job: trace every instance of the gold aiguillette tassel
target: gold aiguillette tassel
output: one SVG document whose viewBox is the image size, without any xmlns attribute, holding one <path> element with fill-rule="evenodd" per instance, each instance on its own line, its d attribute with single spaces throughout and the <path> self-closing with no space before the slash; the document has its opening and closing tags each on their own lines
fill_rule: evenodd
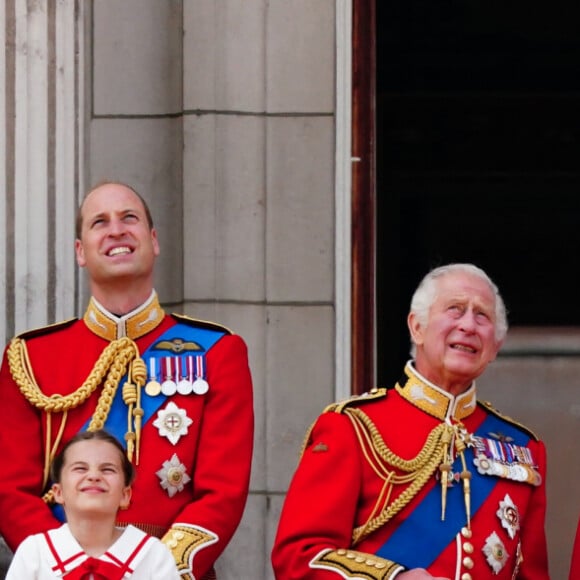
<svg viewBox="0 0 580 580">
<path fill-rule="evenodd" d="M 142 427 L 142 419 L 144 412 L 141 406 L 141 390 L 147 379 L 147 369 L 144 361 L 138 355 L 133 361 L 131 370 L 133 380 L 135 384 L 136 398 L 136 403 L 133 411 L 135 430 L 136 460 L 135 462 L 138 466 L 140 455 L 140 447 Z"/>
<path fill-rule="evenodd" d="M 467 468 L 464 452 L 467 447 L 461 437 L 457 437 L 456 447 L 461 459 L 463 469 L 460 476 L 463 482 L 464 500 L 466 513 L 467 525 L 470 528 L 470 518 L 471 514 L 470 503 L 471 492 L 470 487 L 471 472 Z"/>
<path fill-rule="evenodd" d="M 443 448 L 442 461 L 439 467 L 441 484 L 441 504 L 442 502 L 441 520 L 445 521 L 446 503 L 446 499 L 449 474 L 451 470 L 451 464 L 448 457 L 449 446 L 451 441 L 451 429 L 447 429 L 443 432 L 442 439 Z"/>
<path fill-rule="evenodd" d="M 125 435 L 125 439 L 127 443 L 127 456 L 130 461 L 132 461 L 134 452 L 135 440 L 135 434 L 133 431 L 133 409 L 137 399 L 136 390 L 136 386 L 130 382 L 130 376 L 123 386 L 123 400 L 128 407 L 127 426 L 127 431 Z"/>
</svg>

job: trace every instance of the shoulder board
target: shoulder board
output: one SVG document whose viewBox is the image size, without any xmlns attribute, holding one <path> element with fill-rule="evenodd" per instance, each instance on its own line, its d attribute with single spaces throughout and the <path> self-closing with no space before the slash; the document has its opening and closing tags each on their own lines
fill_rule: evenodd
<svg viewBox="0 0 580 580">
<path fill-rule="evenodd" d="M 383 388 L 375 388 L 370 391 L 359 395 L 354 395 L 346 399 L 339 402 L 334 402 L 326 407 L 323 412 L 329 412 L 342 413 L 346 407 L 362 404 L 384 398 L 387 396 L 387 389 Z"/>
<path fill-rule="evenodd" d="M 77 318 L 73 318 L 51 324 L 46 326 L 28 330 L 16 336 L 16 338 L 27 339 L 48 334 L 59 331 L 71 325 L 79 319 Z"/>
<path fill-rule="evenodd" d="M 220 324 L 214 322 L 197 319 L 192 318 L 188 316 L 181 314 L 173 313 L 170 315 L 180 322 L 188 325 L 215 331 L 222 332 L 229 334 L 234 334 L 232 330 Z"/>
<path fill-rule="evenodd" d="M 482 401 L 478 400 L 477 403 L 484 408 L 489 412 L 496 416 L 517 427 L 529 435 L 533 439 L 538 442 L 539 437 L 531 430 L 524 425 L 520 423 L 514 419 L 508 416 L 503 414 L 498 410 L 488 401 Z"/>
</svg>

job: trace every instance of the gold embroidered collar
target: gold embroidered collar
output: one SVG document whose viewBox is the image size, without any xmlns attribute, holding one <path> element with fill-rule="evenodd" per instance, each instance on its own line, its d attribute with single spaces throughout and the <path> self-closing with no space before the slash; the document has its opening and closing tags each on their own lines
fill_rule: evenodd
<svg viewBox="0 0 580 580">
<path fill-rule="evenodd" d="M 463 393 L 457 396 L 452 395 L 430 382 L 419 374 L 414 368 L 411 362 L 408 362 L 405 368 L 406 381 L 402 386 L 398 383 L 394 386 L 398 393 L 405 399 L 415 406 L 429 414 L 443 421 L 449 418 L 459 421 L 473 413 L 476 407 L 476 393 L 475 382 Z"/>
<path fill-rule="evenodd" d="M 156 292 L 154 290 L 149 299 L 142 305 L 125 315 L 118 317 L 106 310 L 95 298 L 91 297 L 83 319 L 90 330 L 99 336 L 110 341 L 125 337 L 136 339 L 146 334 L 158 326 L 162 321 L 165 314 L 159 303 Z"/>
</svg>

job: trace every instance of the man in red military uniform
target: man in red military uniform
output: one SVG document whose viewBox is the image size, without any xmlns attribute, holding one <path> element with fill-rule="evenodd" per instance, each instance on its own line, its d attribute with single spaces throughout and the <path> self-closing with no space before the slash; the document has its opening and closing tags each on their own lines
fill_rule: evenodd
<svg viewBox="0 0 580 580">
<path fill-rule="evenodd" d="M 119 514 L 120 524 L 132 524 L 163 539 L 175 557 L 177 568 L 184 579 L 215 579 L 214 563 L 233 535 L 241 519 L 248 492 L 253 442 L 252 386 L 245 342 L 222 326 L 164 313 L 153 287 L 153 267 L 160 248 L 147 204 L 130 186 L 109 181 L 89 191 L 78 213 L 76 249 L 77 263 L 88 271 L 92 297 L 83 317 L 19 335 L 7 346 L 0 374 L 0 447 L 4 451 L 0 486 L 0 533 L 13 551 L 27 535 L 61 526 L 61 517 L 50 496 L 49 465 L 54 456 L 66 441 L 79 431 L 105 428 L 126 443 L 127 452 L 138 472 L 130 506 Z"/>
<path fill-rule="evenodd" d="M 496 286 L 482 270 L 470 264 L 452 264 L 435 269 L 426 276 L 413 297 L 408 321 L 414 359 L 407 364 L 402 377 L 392 390 L 379 389 L 328 407 L 310 429 L 284 504 L 272 553 L 272 563 L 278 580 L 394 579 L 401 580 L 549 580 L 544 524 L 546 504 L 544 479 L 546 468 L 545 446 L 529 430 L 496 412 L 490 405 L 477 402 L 475 380 L 495 358 L 507 332 L 505 308 Z"/>
</svg>

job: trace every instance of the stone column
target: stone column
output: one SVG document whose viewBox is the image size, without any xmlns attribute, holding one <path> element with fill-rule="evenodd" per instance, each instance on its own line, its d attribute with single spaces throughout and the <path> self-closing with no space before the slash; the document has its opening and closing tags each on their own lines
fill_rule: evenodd
<svg viewBox="0 0 580 580">
<path fill-rule="evenodd" d="M 4 39 L 3 65 L 0 71 L 0 117 L 3 127 L 0 149 L 0 219 L 3 225 L 0 235 L 0 267 L 2 271 L 0 291 L 0 340 L 4 343 L 15 333 L 75 315 L 76 299 L 76 268 L 74 260 L 74 219 L 79 193 L 84 187 L 82 174 L 84 153 L 82 130 L 84 122 L 83 83 L 84 68 L 83 31 L 83 2 L 71 0 L 28 2 L 24 0 L 6 0 L 1 8 L 0 35 Z"/>
<path fill-rule="evenodd" d="M 4 0 L 0 5 L 0 60 L 0 249 L 0 344 L 4 345 L 15 333 L 73 316 L 78 298 L 76 267 L 74 256 L 74 221 L 79 192 L 83 190 L 84 143 L 82 137 L 84 124 L 84 2 L 77 0 L 48 1 Z M 0 540 L 0 578 L 3 578 L 12 554 L 4 542 Z"/>
</svg>

